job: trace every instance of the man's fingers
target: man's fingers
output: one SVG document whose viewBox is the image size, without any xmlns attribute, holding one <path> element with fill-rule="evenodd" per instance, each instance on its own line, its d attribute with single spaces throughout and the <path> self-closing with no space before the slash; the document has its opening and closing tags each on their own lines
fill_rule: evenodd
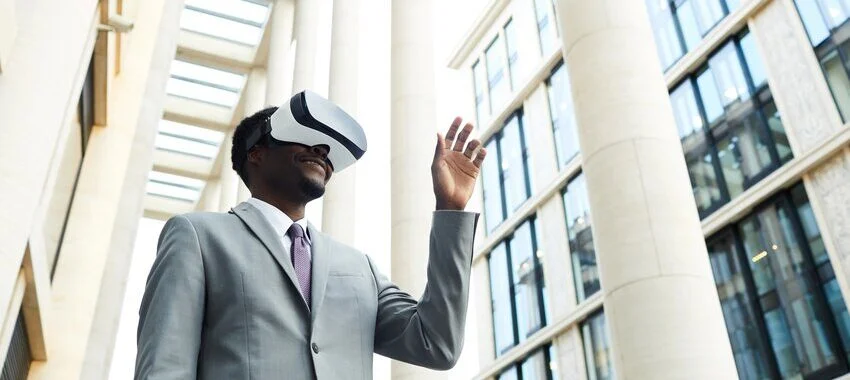
<svg viewBox="0 0 850 380">
<path fill-rule="evenodd" d="M 475 168 L 480 168 L 485 158 L 486 154 L 487 153 L 485 148 L 480 148 L 480 149 L 477 154 L 477 155 L 473 161 L 473 164 L 477 167 Z"/>
<path fill-rule="evenodd" d="M 456 117 L 453 121 L 446 135 L 445 140 L 444 149 L 451 148 L 453 141 L 456 139 L 458 130 L 462 122 L 461 117 Z"/>
<path fill-rule="evenodd" d="M 477 149 L 481 147 L 481 144 L 479 140 L 475 139 L 469 143 L 464 151 L 464 155 L 471 160 L 475 155 L 477 151 Z"/>
<path fill-rule="evenodd" d="M 464 127 L 459 134 L 457 139 L 454 143 L 453 150 L 459 152 L 463 151 L 467 139 L 470 135 L 474 126 L 470 123 L 466 123 Z"/>
</svg>

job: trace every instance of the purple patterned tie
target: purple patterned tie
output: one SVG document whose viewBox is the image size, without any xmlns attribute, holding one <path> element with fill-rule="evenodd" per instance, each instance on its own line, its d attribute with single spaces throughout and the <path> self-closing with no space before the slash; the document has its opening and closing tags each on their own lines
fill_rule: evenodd
<svg viewBox="0 0 850 380">
<path fill-rule="evenodd" d="M 292 241 L 290 253 L 292 262 L 299 284 L 301 293 L 309 307 L 311 304 L 311 256 L 310 247 L 307 243 L 303 229 L 298 223 L 293 223 L 287 232 Z"/>
</svg>

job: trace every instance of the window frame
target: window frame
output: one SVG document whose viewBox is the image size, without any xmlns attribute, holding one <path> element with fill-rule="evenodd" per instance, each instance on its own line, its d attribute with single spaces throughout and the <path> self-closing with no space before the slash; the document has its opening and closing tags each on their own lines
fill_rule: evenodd
<svg viewBox="0 0 850 380">
<path fill-rule="evenodd" d="M 743 192 L 752 187 L 789 161 L 794 156 L 792 151 L 790 156 L 783 160 L 779 155 L 777 145 L 764 110 L 767 104 L 771 102 L 778 108 L 767 79 L 756 86 L 750 72 L 750 63 L 746 58 L 741 45 L 742 39 L 749 35 L 750 31 L 745 27 L 725 41 L 708 55 L 705 63 L 669 88 L 670 96 L 686 82 L 691 86 L 699 115 L 702 120 L 702 128 L 697 133 L 701 133 L 705 150 L 710 153 L 717 183 L 720 188 L 721 195 L 719 200 L 706 209 L 698 210 L 700 218 L 703 219 L 715 212 L 736 197 L 731 196 L 729 184 L 723 171 L 718 142 L 744 128 L 744 124 L 731 125 L 730 123 L 755 115 L 759 122 L 756 131 L 766 142 L 771 162 L 754 175 L 742 181 Z M 710 123 L 698 78 L 711 69 L 711 60 L 730 46 L 734 48 L 735 56 L 742 72 L 748 93 L 747 100 L 735 100 L 736 103 L 725 104 L 721 101 L 722 113 Z M 686 156 L 698 148 L 694 147 L 684 152 Z M 716 80 L 712 81 L 718 91 Z M 684 144 L 684 139 L 680 138 Z"/>
<path fill-rule="evenodd" d="M 523 342 L 529 339 L 549 324 L 546 311 L 545 277 L 543 271 L 543 263 L 536 254 L 539 248 L 537 225 L 537 215 L 532 215 L 524 220 L 509 234 L 498 243 L 496 247 L 504 245 L 505 255 L 505 262 L 498 265 L 505 265 L 508 273 L 507 279 L 509 284 L 508 295 L 509 295 L 513 337 L 513 344 L 500 350 L 495 344 L 496 340 L 496 331 L 495 323 L 492 330 L 494 345 L 494 351 L 496 358 L 504 355 Z M 534 274 L 535 298 L 539 312 L 540 322 L 539 326 L 529 328 L 525 336 L 519 336 L 520 328 L 517 315 L 519 311 L 516 302 L 516 282 L 514 274 L 512 242 L 518 229 L 527 224 L 530 230 L 531 244 L 531 255 Z M 493 265 L 490 255 L 492 251 L 487 253 L 488 275 L 493 271 L 489 267 Z M 489 279 L 490 289 L 492 289 L 492 279 Z M 491 310 L 491 319 L 493 315 Z"/>
<path fill-rule="evenodd" d="M 766 314 L 762 302 L 764 295 L 759 295 L 744 244 L 741 229 L 742 223 L 751 219 L 760 227 L 759 214 L 773 207 L 788 210 L 792 237 L 798 241 L 807 273 L 810 273 L 808 280 L 813 280 L 811 293 L 814 299 L 813 309 L 818 314 L 825 315 L 824 322 L 825 335 L 831 348 L 836 350 L 837 363 L 829 365 L 807 375 L 800 374 L 804 380 L 812 380 L 824 378 L 833 378 L 850 372 L 850 347 L 845 347 L 839 335 L 836 318 L 829 306 L 823 287 L 826 281 L 821 279 L 818 273 L 819 268 L 827 263 L 832 266 L 831 259 L 818 265 L 814 261 L 813 253 L 803 230 L 797 205 L 792 196 L 792 192 L 803 186 L 803 182 L 798 182 L 772 195 L 755 207 L 745 215 L 706 239 L 707 245 L 731 236 L 735 244 L 747 294 L 754 301 L 750 304 L 757 315 L 758 330 L 761 335 L 759 339 L 768 351 L 765 356 L 767 356 L 770 375 L 778 379 L 781 375 L 775 351 L 770 341 L 770 336 L 765 319 Z M 804 192 L 809 202 L 808 193 Z"/>
</svg>

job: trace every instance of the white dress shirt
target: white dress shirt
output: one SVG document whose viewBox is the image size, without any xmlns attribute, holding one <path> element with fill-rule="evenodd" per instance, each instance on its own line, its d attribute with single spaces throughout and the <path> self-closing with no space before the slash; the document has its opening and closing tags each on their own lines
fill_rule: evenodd
<svg viewBox="0 0 850 380">
<path fill-rule="evenodd" d="M 306 218 L 293 222 L 284 212 L 266 202 L 252 197 L 247 200 L 247 203 L 258 209 L 277 234 L 283 246 L 287 258 L 291 263 L 291 251 L 292 241 L 287 232 L 293 223 L 298 223 L 303 228 L 308 246 L 312 244 L 307 229 L 308 224 Z M 312 259 L 312 252 L 310 256 Z"/>
</svg>

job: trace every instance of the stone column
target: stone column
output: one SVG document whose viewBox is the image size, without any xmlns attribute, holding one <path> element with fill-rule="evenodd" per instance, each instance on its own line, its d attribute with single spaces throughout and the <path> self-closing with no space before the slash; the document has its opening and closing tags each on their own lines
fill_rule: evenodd
<svg viewBox="0 0 850 380">
<path fill-rule="evenodd" d="M 330 58 L 329 99 L 356 118 L 357 113 L 358 83 L 358 72 L 359 22 L 360 0 L 347 0 L 333 2 L 332 36 Z M 337 240 L 353 246 L 355 237 L 355 182 L 357 165 L 353 165 L 339 173 L 334 173 L 324 195 L 322 213 L 323 231 Z"/>
<path fill-rule="evenodd" d="M 291 83 L 288 74 L 293 69 L 288 64 L 288 56 L 292 39 L 294 5 L 292 0 L 277 0 L 274 4 L 270 17 L 269 31 L 270 36 L 267 65 L 267 80 L 265 106 L 278 106 L 286 101 L 290 94 Z"/>
<path fill-rule="evenodd" d="M 216 212 L 219 211 L 221 190 L 220 181 L 219 179 L 209 179 L 205 185 L 197 204 L 196 209 L 198 211 Z"/>
<path fill-rule="evenodd" d="M 264 108 L 264 104 L 266 99 L 267 89 L 266 81 L 267 77 L 265 68 L 254 67 L 249 75 L 245 88 L 243 92 L 244 117 L 248 117 Z M 236 203 L 243 202 L 251 197 L 250 191 L 241 179 L 237 179 L 238 182 Z"/>
<path fill-rule="evenodd" d="M 222 143 L 221 152 L 222 157 L 221 164 L 219 182 L 220 189 L 219 192 L 219 204 L 218 211 L 226 212 L 237 204 L 238 185 L 242 182 L 238 175 L 232 168 L 232 158 L 231 154 L 233 134 L 233 129 L 226 134 Z"/>
<path fill-rule="evenodd" d="M 308 1 L 299 1 L 295 8 L 294 27 L 295 53 L 291 92 L 296 93 L 306 89 L 310 89 L 324 96 L 325 90 L 315 88 L 314 78 L 315 80 L 317 61 L 317 48 L 319 47 L 318 28 L 321 12 L 327 0 L 312 0 Z M 308 204 L 305 211 L 305 217 L 321 229 L 323 225 L 322 215 L 323 199 L 319 198 Z"/>
<path fill-rule="evenodd" d="M 595 243 L 617 378 L 674 379 L 735 379 L 737 375 L 710 267 L 705 244 L 667 92 L 643 1 L 585 0 L 557 0 L 565 60 L 569 71 L 593 222 Z"/>
<path fill-rule="evenodd" d="M 432 1 L 392 1 L 391 8 L 391 204 L 391 278 L 404 290 L 418 296 L 422 293 L 425 285 L 431 215 L 435 205 L 430 174 L 430 166 L 436 141 L 435 79 L 433 53 Z M 398 362 L 392 362 L 392 379 L 402 380 L 446 378 L 446 374 L 432 371 Z"/>
<path fill-rule="evenodd" d="M 296 93 L 306 89 L 313 89 L 316 63 L 316 56 L 318 40 L 318 25 L 323 4 L 326 0 L 311 0 L 309 1 L 299 1 L 295 7 L 293 32 L 296 43 L 295 54 L 293 79 L 291 92 Z"/>
</svg>

